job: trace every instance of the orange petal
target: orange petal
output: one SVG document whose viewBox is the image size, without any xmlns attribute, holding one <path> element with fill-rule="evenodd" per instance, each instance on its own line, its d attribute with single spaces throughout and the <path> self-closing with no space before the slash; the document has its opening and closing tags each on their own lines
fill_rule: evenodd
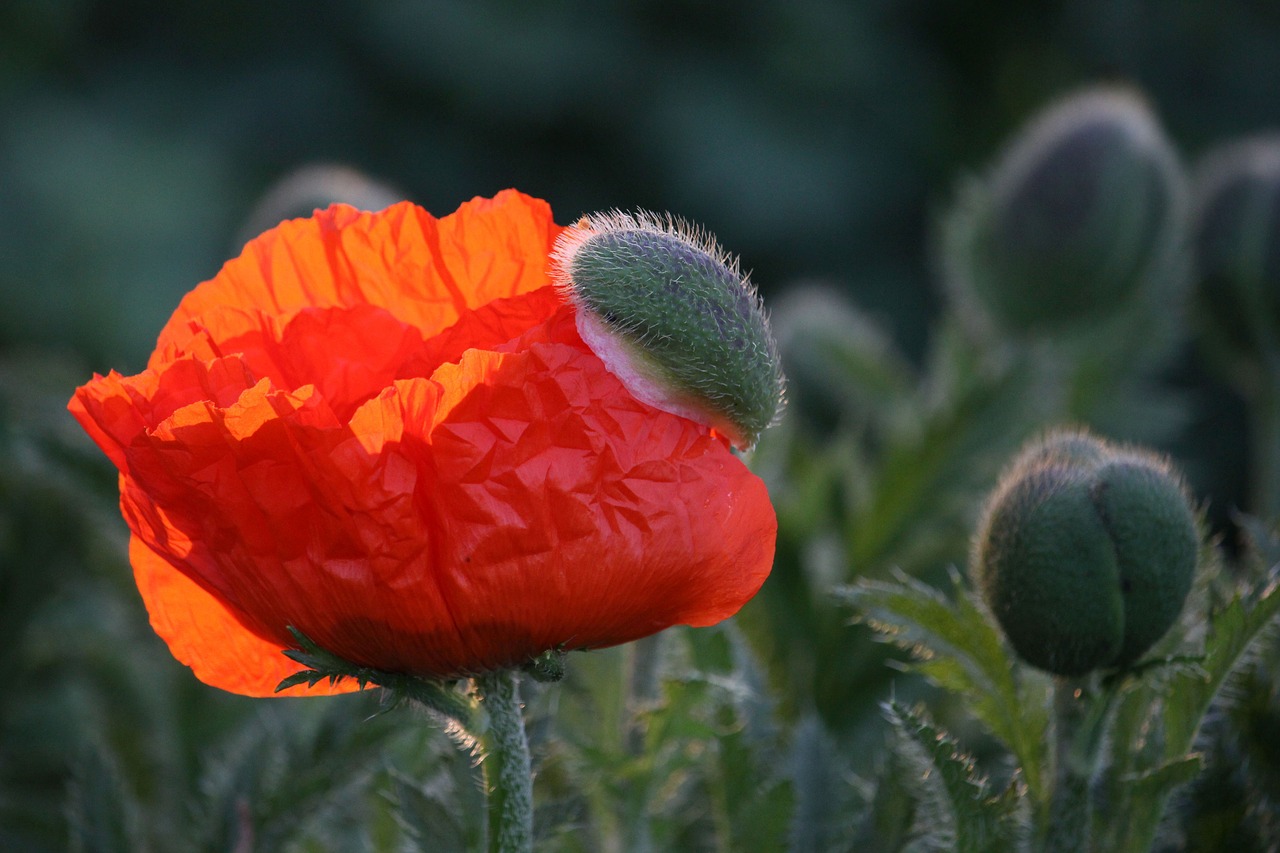
<svg viewBox="0 0 1280 853">
<path fill-rule="evenodd" d="M 290 220 L 250 242 L 239 257 L 227 263 L 216 277 L 187 294 L 161 333 L 150 366 L 187 354 L 193 332 L 204 325 L 203 317 L 225 307 L 253 306 L 272 315 L 288 315 L 307 307 L 380 306 L 429 337 L 454 324 L 463 311 L 547 285 L 546 258 L 559 231 L 546 203 L 508 189 L 492 199 L 474 199 L 440 220 L 406 201 L 375 215 L 338 204 L 307 219 Z M 233 322 L 233 314 L 226 314 L 222 322 Z"/>
<path fill-rule="evenodd" d="M 674 624 L 707 625 L 731 616 L 760 588 L 771 567 L 777 523 L 763 483 L 707 431 L 691 421 L 661 412 L 635 400 L 578 339 L 569 308 L 547 326 L 558 341 L 508 353 L 469 352 L 458 365 L 444 365 L 434 378 L 445 388 L 430 436 L 433 464 L 439 478 L 430 497 L 447 546 L 433 571 L 468 647 L 490 666 L 510 665 L 517 650 L 528 655 L 562 643 L 579 648 L 628 642 Z"/>
<path fill-rule="evenodd" d="M 206 401 L 215 406 L 228 406 L 234 403 L 241 393 L 254 384 L 255 380 L 238 357 L 217 358 L 207 362 L 189 361 L 175 363 L 157 371 L 149 370 L 132 377 L 124 377 L 113 371 L 106 376 L 97 375 L 89 382 L 77 389 L 67 408 L 121 472 L 127 470 L 125 449 L 141 438 L 145 432 L 172 415 L 174 411 L 196 400 Z"/>
<path fill-rule="evenodd" d="M 408 204 L 375 216 L 339 206 L 270 231 L 185 299 L 164 331 L 148 370 L 136 377 L 100 376 L 78 391 L 70 408 L 121 469 L 121 506 L 132 531 L 135 570 L 157 630 L 202 679 L 233 691 L 265 696 L 294 666 L 279 654 L 291 625 L 355 664 L 427 675 L 452 676 L 517 664 L 554 646 L 591 647 L 627 642 L 678 623 L 707 625 L 731 615 L 756 592 L 770 569 L 777 525 L 762 483 L 705 427 L 637 402 L 580 339 L 572 315 L 547 285 L 546 256 L 558 231 L 544 203 L 510 192 L 470 203 L 441 221 Z"/>
<path fill-rule="evenodd" d="M 358 687 L 354 681 L 343 679 L 333 685 L 324 680 L 313 687 L 300 685 L 275 694 L 275 686 L 302 667 L 282 654 L 282 645 L 261 638 L 246 628 L 235 612 L 223 601 L 198 585 L 135 536 L 130 540 L 130 557 L 138 587 L 148 611 L 153 629 L 168 645 L 175 658 L 189 667 L 202 683 L 247 696 L 329 695 L 356 691 Z"/>
<path fill-rule="evenodd" d="M 404 438 L 403 406 L 431 412 L 437 392 L 429 380 L 400 382 L 361 408 L 348 428 L 311 413 L 313 398 L 274 392 L 262 383 L 225 411 L 195 404 L 176 413 L 129 454 L 132 477 L 124 480 L 121 507 L 138 537 L 171 560 L 174 566 L 239 613 L 243 624 L 256 635 L 287 644 L 286 625 L 293 625 L 327 649 L 353 662 L 384 669 L 453 674 L 469 659 L 435 584 L 432 567 L 440 543 L 420 505 L 430 467 Z"/>
</svg>

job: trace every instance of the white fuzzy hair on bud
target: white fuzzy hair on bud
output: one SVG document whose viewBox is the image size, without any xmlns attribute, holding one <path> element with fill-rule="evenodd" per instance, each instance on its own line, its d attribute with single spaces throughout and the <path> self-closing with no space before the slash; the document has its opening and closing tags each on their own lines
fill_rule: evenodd
<svg viewBox="0 0 1280 853">
<path fill-rule="evenodd" d="M 553 281 L 563 297 L 577 308 L 576 322 L 583 340 L 636 398 L 655 407 L 711 426 L 740 448 L 750 447 L 763 429 L 775 420 L 781 407 L 784 383 L 776 349 L 760 299 L 738 263 L 706 230 L 673 216 L 615 210 L 582 217 L 560 235 L 551 253 Z"/>
</svg>

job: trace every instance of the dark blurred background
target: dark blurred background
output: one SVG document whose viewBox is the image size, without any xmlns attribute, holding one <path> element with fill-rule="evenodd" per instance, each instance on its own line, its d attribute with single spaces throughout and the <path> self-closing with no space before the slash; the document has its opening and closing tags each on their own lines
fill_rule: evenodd
<svg viewBox="0 0 1280 853">
<path fill-rule="evenodd" d="M 1117 80 L 1145 91 L 1189 167 L 1211 146 L 1280 126 L 1280 3 L 1020 0 L 738 0 L 734 2 L 583 0 L 335 0 L 201 3 L 130 0 L 0 0 L 0 666 L 9 678 L 0 693 L 0 849 L 57 850 L 72 826 L 95 826 L 92 806 L 131 788 L 154 814 L 186 815 L 205 745 L 250 729 L 271 744 L 272 732 L 244 721 L 296 715 L 202 688 L 166 651 L 147 626 L 126 565 L 114 474 L 63 410 L 74 386 L 96 371 L 138 372 L 179 298 L 240 251 L 264 194 L 302 166 L 330 163 L 352 169 L 443 216 L 469 198 L 513 187 L 549 200 L 560 222 L 612 207 L 670 211 L 706 225 L 735 252 L 771 302 L 804 282 L 827 282 L 873 319 L 912 362 L 925 361 L 943 305 L 936 267 L 937 225 L 963 176 L 984 170 L 1013 132 L 1048 102 L 1084 85 Z M 1233 507 L 1246 505 L 1245 404 L 1205 368 L 1188 338 L 1158 380 L 1177 391 L 1181 419 L 1163 434 L 1221 532 Z M 797 533 L 763 599 L 785 603 L 805 540 Z M 828 606 L 828 646 L 846 644 L 848 614 Z M 940 417 L 920 438 L 948 445 L 950 422 Z M 824 514 L 783 493 L 777 503 L 794 516 Z M 884 673 L 879 656 L 843 685 L 854 696 L 866 672 Z M 908 501 L 904 513 L 921 526 L 935 526 Z M 783 519 L 808 535 L 808 518 Z M 378 755 L 355 738 L 352 753 Z"/>
<path fill-rule="evenodd" d="M 1267 3 L 967 2 L 793 0 L 789 2 L 418 2 L 289 2 L 151 3 L 134 0 L 4 0 L 0 19 L 0 347 L 55 347 L 77 352 L 91 369 L 137 371 L 179 296 L 238 251 L 237 237 L 252 206 L 272 183 L 300 165 L 321 161 L 353 166 L 442 215 L 467 198 L 512 186 L 550 200 L 561 222 L 598 208 L 639 206 L 675 212 L 705 224 L 738 253 L 768 296 L 798 279 L 831 279 L 887 326 L 908 353 L 919 354 L 937 301 L 928 263 L 931 226 L 961 172 L 984 166 L 1010 131 L 1051 98 L 1081 84 L 1114 78 L 1145 89 L 1189 159 L 1220 138 L 1280 125 L 1280 7 Z"/>
</svg>

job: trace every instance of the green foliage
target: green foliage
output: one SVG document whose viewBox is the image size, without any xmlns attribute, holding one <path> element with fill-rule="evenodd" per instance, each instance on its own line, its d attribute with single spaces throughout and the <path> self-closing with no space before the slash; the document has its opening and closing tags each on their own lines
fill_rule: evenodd
<svg viewBox="0 0 1280 853">
<path fill-rule="evenodd" d="M 1240 704 L 1241 697 L 1223 686 L 1248 674 L 1253 664 L 1250 652 L 1275 624 L 1280 602 L 1280 564 L 1263 571 L 1255 562 L 1253 576 L 1237 582 L 1226 579 L 1213 549 L 1205 548 L 1200 572 L 1207 588 L 1229 591 L 1203 618 L 1185 618 L 1184 635 L 1165 639 L 1161 649 L 1185 648 L 1193 654 L 1161 659 L 1105 677 L 1090 706 L 1087 741 L 1107 745 L 1097 770 L 1086 768 L 1098 813 L 1091 850 L 1150 851 L 1161 826 L 1171 824 L 1165 810 L 1172 796 L 1182 790 L 1173 824 L 1202 817 L 1183 831 L 1209 832 L 1196 800 L 1213 793 L 1211 787 L 1200 784 L 1187 787 L 1205 767 L 1205 756 L 1194 749 L 1205 721 Z M 1044 751 L 1051 738 L 1064 736 L 1048 726 L 1048 684 L 1017 664 L 1003 645 L 993 623 L 957 578 L 954 603 L 926 584 L 900 575 L 893 583 L 864 581 L 840 591 L 840 597 L 888 640 L 913 652 L 911 669 L 962 700 L 962 707 L 1009 750 L 1017 780 L 1005 795 L 1011 802 L 1023 796 L 1040 839 L 1061 831 L 1050 824 L 1049 799 L 1061 784 L 1063 753 L 1054 761 Z M 893 703 L 887 713 L 896 730 L 911 735 L 911 750 L 929 747 L 930 760 L 949 759 L 950 765 L 937 767 L 960 844 L 963 821 L 971 822 L 968 831 L 985 837 L 1014 811 L 987 811 L 988 800 L 977 794 L 973 760 L 954 757 L 959 747 L 931 722 Z M 1250 814 L 1275 798 L 1264 786 L 1250 792 Z M 1014 822 L 1001 840 L 981 849 L 1012 850 Z M 917 808 L 936 810 L 936 793 L 918 796 Z M 1266 690 L 1254 700 L 1255 713 L 1269 715 Z M 957 803 L 976 809 L 961 820 Z M 1262 832 L 1275 829 L 1264 821 Z"/>
<path fill-rule="evenodd" d="M 857 801 L 860 792 L 854 786 L 845 782 L 839 744 L 812 713 L 795 727 L 790 754 L 791 774 L 795 803 L 790 822 L 788 849 L 794 853 L 816 853 L 856 846 L 849 815 L 860 811 L 866 813 L 868 821 L 875 815 L 888 815 L 889 809 L 868 808 Z"/>
<path fill-rule="evenodd" d="M 432 781 L 438 784 L 425 786 L 397 771 L 391 775 L 391 797 L 395 807 L 395 817 L 414 849 L 426 853 L 458 853 L 478 849 L 482 840 L 474 832 L 469 836 L 464 827 L 466 809 L 449 785 L 441 789 L 439 774 Z M 466 804 L 478 809 L 482 804 L 477 802 Z M 443 777 L 446 782 L 452 782 L 448 777 Z"/>
<path fill-rule="evenodd" d="M 768 482 L 779 516 L 779 545 L 774 574 L 763 596 L 746 608 L 740 618 L 747 635 L 772 665 L 771 676 L 792 711 L 816 708 L 828 726 L 847 733 L 875 718 L 891 673 L 884 665 L 888 651 L 868 645 L 866 630 L 848 627 L 846 616 L 829 591 L 857 576 L 885 577 L 896 567 L 913 576 L 940 577 L 942 566 L 964 560 L 977 507 L 1004 460 L 1053 410 L 1054 395 L 1046 392 L 1031 364 L 993 361 L 953 328 L 942 331 L 926 377 L 916 377 L 915 386 L 886 406 L 851 414 L 839 430 L 822 440 L 807 432 L 805 423 L 785 423 L 764 435 L 752 461 Z M 846 377 L 850 389 L 837 386 L 837 394 L 857 394 L 855 377 Z M 781 323 L 778 332 L 784 337 L 791 332 Z"/>
<path fill-rule="evenodd" d="M 566 680 L 531 703 L 535 711 L 529 738 L 540 768 L 535 789 L 545 814 L 565 818 L 540 821 L 541 848 L 550 851 L 592 851 L 615 843 L 625 850 L 708 849 L 784 849 L 794 802 L 793 786 L 786 771 L 786 744 L 773 721 L 757 663 L 731 627 L 695 631 L 674 631 L 618 649 L 572 656 Z M 542 740 L 550 722 L 535 712 L 547 701 L 556 704 L 555 739 Z"/>
<path fill-rule="evenodd" d="M 66 398 L 94 370 L 139 368 L 172 304 L 242 243 L 242 224 L 264 189 L 319 156 L 374 169 L 399 189 L 364 180 L 352 199 L 372 207 L 403 193 L 438 211 L 509 184 L 549 198 L 563 223 L 581 211 L 639 204 L 696 217 L 742 253 L 773 312 L 791 398 L 787 416 L 747 458 L 768 484 L 780 518 L 776 569 L 762 592 L 731 624 L 569 657 L 559 684 L 524 684 L 534 759 L 538 850 L 556 851 L 1028 849 L 1043 840 L 1056 782 L 1050 681 L 1016 662 L 980 603 L 945 567 L 965 563 L 982 498 L 1012 451 L 1047 426 L 1071 423 L 1169 451 L 1186 470 L 1224 552 L 1206 549 L 1183 621 L 1134 669 L 1087 685 L 1104 734 L 1093 789 L 1098 851 L 1273 850 L 1280 844 L 1280 651 L 1275 636 L 1280 401 L 1273 372 L 1227 364 L 1239 400 L 1202 369 L 1204 329 L 1254 325 L 1234 301 L 1180 302 L 1192 257 L 1172 250 L 1148 271 L 1155 296 L 1108 320 L 1061 330 L 1052 315 L 1018 339 L 972 323 L 925 284 L 954 295 L 945 238 L 925 246 L 921 222 L 961 222 L 946 193 L 958 170 L 993 160 L 1000 140 L 1050 97 L 1105 66 L 1148 86 L 1149 102 L 1185 155 L 1272 114 L 1270 84 L 1280 72 L 1272 11 L 1205 4 L 1138 12 L 1098 0 L 1051 9 L 1049 4 L 746 4 L 712 15 L 689 4 L 477 4 L 337 3 L 306 16 L 241 0 L 210 6 L 17 2 L 0 5 L 0 100 L 15 119 L 0 130 L 0 255 L 0 667 L 0 849 L 23 851 L 439 851 L 479 849 L 486 833 L 480 771 L 432 715 L 365 696 L 244 701 L 203 687 L 152 634 L 128 568 L 114 472 L 65 415 Z M 790 316 L 780 297 L 800 289 L 794 275 L 823 281 L 815 304 Z M 353 187 L 295 183 L 293 201 L 324 204 Z M 1246 342 L 1218 332 L 1206 337 L 1217 358 Z M 962 193 L 957 203 L 979 218 L 990 200 Z M 1232 50 L 1186 52 L 1188 34 Z M 1058 281 L 1070 263 L 1012 288 Z M 1052 228 L 1036 237 L 1050 254 L 1062 248 Z M 1146 238 L 1125 224 L 1133 259 Z M 1091 293 L 1112 309 L 1119 293 Z M 326 665 L 305 648 L 303 666 Z M 1231 505 L 1262 516 L 1231 518 Z"/>
<path fill-rule="evenodd" d="M 916 820 L 922 840 L 921 849 L 951 850 L 957 853 L 978 853 L 999 849 L 1009 849 L 1017 835 L 1016 810 L 1018 803 L 1016 788 L 1010 787 L 1002 794 L 992 794 L 986 780 L 978 775 L 974 760 L 963 752 L 955 740 L 934 725 L 923 711 L 907 708 L 895 702 L 889 702 L 885 712 L 901 740 L 903 753 L 928 792 L 920 797 L 922 808 Z"/>
<path fill-rule="evenodd" d="M 838 594 L 881 635 L 912 652 L 915 659 L 911 667 L 938 686 L 964 698 L 966 709 L 1012 752 L 1034 808 L 1042 808 L 1047 796 L 1043 778 L 1047 761 L 1045 752 L 1048 717 L 1044 678 L 1013 666 L 998 630 L 974 596 L 953 576 L 956 598 L 950 602 L 938 590 L 901 574 L 895 582 L 862 581 Z"/>
<path fill-rule="evenodd" d="M 457 838 L 460 850 L 483 837 L 482 804 L 471 765 L 447 740 L 421 721 L 409 726 L 387 714 L 371 716 L 370 696 L 340 697 L 304 708 L 292 701 L 246 713 L 228 733 L 201 748 L 190 781 L 168 780 L 175 790 L 139 792 L 139 767 L 129 776 L 118 751 L 107 748 L 91 749 L 76 763 L 69 788 L 68 811 L 73 849 L 88 851 L 190 850 L 195 853 L 232 850 L 349 851 L 404 849 L 419 839 L 425 851 Z"/>
<path fill-rule="evenodd" d="M 70 835 L 70 849 L 76 853 L 127 853 L 146 849 L 140 825 L 140 805 L 123 778 L 111 755 L 100 749 L 90 749 L 77 764 L 68 787 L 68 820 Z"/>
<path fill-rule="evenodd" d="M 1277 664 L 1280 654 L 1274 635 L 1260 643 L 1253 661 L 1247 662 L 1223 690 L 1224 699 L 1207 719 L 1196 740 L 1197 749 L 1204 755 L 1205 771 L 1171 799 L 1173 819 L 1165 834 L 1167 842 L 1159 850 L 1173 849 L 1179 843 L 1187 849 L 1206 849 L 1218 843 L 1226 849 L 1245 851 L 1265 851 L 1280 837 L 1280 742 L 1276 739 L 1280 722 L 1280 703 L 1277 694 Z"/>
<path fill-rule="evenodd" d="M 1193 752 L 1205 721 L 1237 701 L 1224 686 L 1251 666 L 1250 651 L 1266 631 L 1273 628 L 1280 605 L 1280 563 L 1263 572 L 1256 564 L 1252 575 L 1237 583 L 1223 578 L 1211 553 L 1201 571 L 1209 575 L 1208 591 L 1209 607 L 1203 626 L 1195 625 L 1196 633 L 1204 632 L 1202 644 L 1191 646 L 1194 663 L 1175 663 L 1124 685 L 1112 728 L 1113 746 L 1109 760 L 1111 770 L 1106 779 L 1103 817 L 1125 815 L 1125 820 L 1112 822 L 1103 838 L 1115 850 L 1149 850 L 1160 826 L 1167 801 L 1179 785 L 1190 780 L 1203 764 L 1203 756 Z"/>
<path fill-rule="evenodd" d="M 1168 690 L 1171 698 L 1166 700 L 1163 718 L 1166 742 L 1166 754 L 1171 757 L 1191 746 L 1201 719 L 1221 687 L 1260 632 L 1269 626 L 1280 609 L 1280 578 L 1274 574 L 1264 582 L 1236 592 L 1228 604 L 1210 611 L 1203 655 L 1197 667 L 1176 673 Z"/>
</svg>

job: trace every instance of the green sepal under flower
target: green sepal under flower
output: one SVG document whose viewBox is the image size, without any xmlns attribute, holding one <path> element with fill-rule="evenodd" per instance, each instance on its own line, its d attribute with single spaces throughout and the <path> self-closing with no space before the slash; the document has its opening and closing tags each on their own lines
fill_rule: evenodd
<svg viewBox="0 0 1280 853">
<path fill-rule="evenodd" d="M 283 650 L 283 654 L 305 668 L 282 680 L 276 688 L 276 692 L 303 684 L 313 686 L 327 679 L 332 683 L 342 678 L 354 679 L 362 690 L 369 686 L 383 687 L 394 700 L 413 700 L 457 722 L 469 732 L 477 732 L 481 724 L 481 716 L 474 698 L 460 691 L 457 686 L 458 680 L 427 679 L 402 673 L 389 672 L 353 664 L 322 648 L 293 626 L 287 626 L 300 648 Z"/>
<path fill-rule="evenodd" d="M 563 680 L 567 672 L 566 653 L 562 647 L 548 650 L 522 665 L 521 670 L 540 683 L 554 683 Z"/>
</svg>

